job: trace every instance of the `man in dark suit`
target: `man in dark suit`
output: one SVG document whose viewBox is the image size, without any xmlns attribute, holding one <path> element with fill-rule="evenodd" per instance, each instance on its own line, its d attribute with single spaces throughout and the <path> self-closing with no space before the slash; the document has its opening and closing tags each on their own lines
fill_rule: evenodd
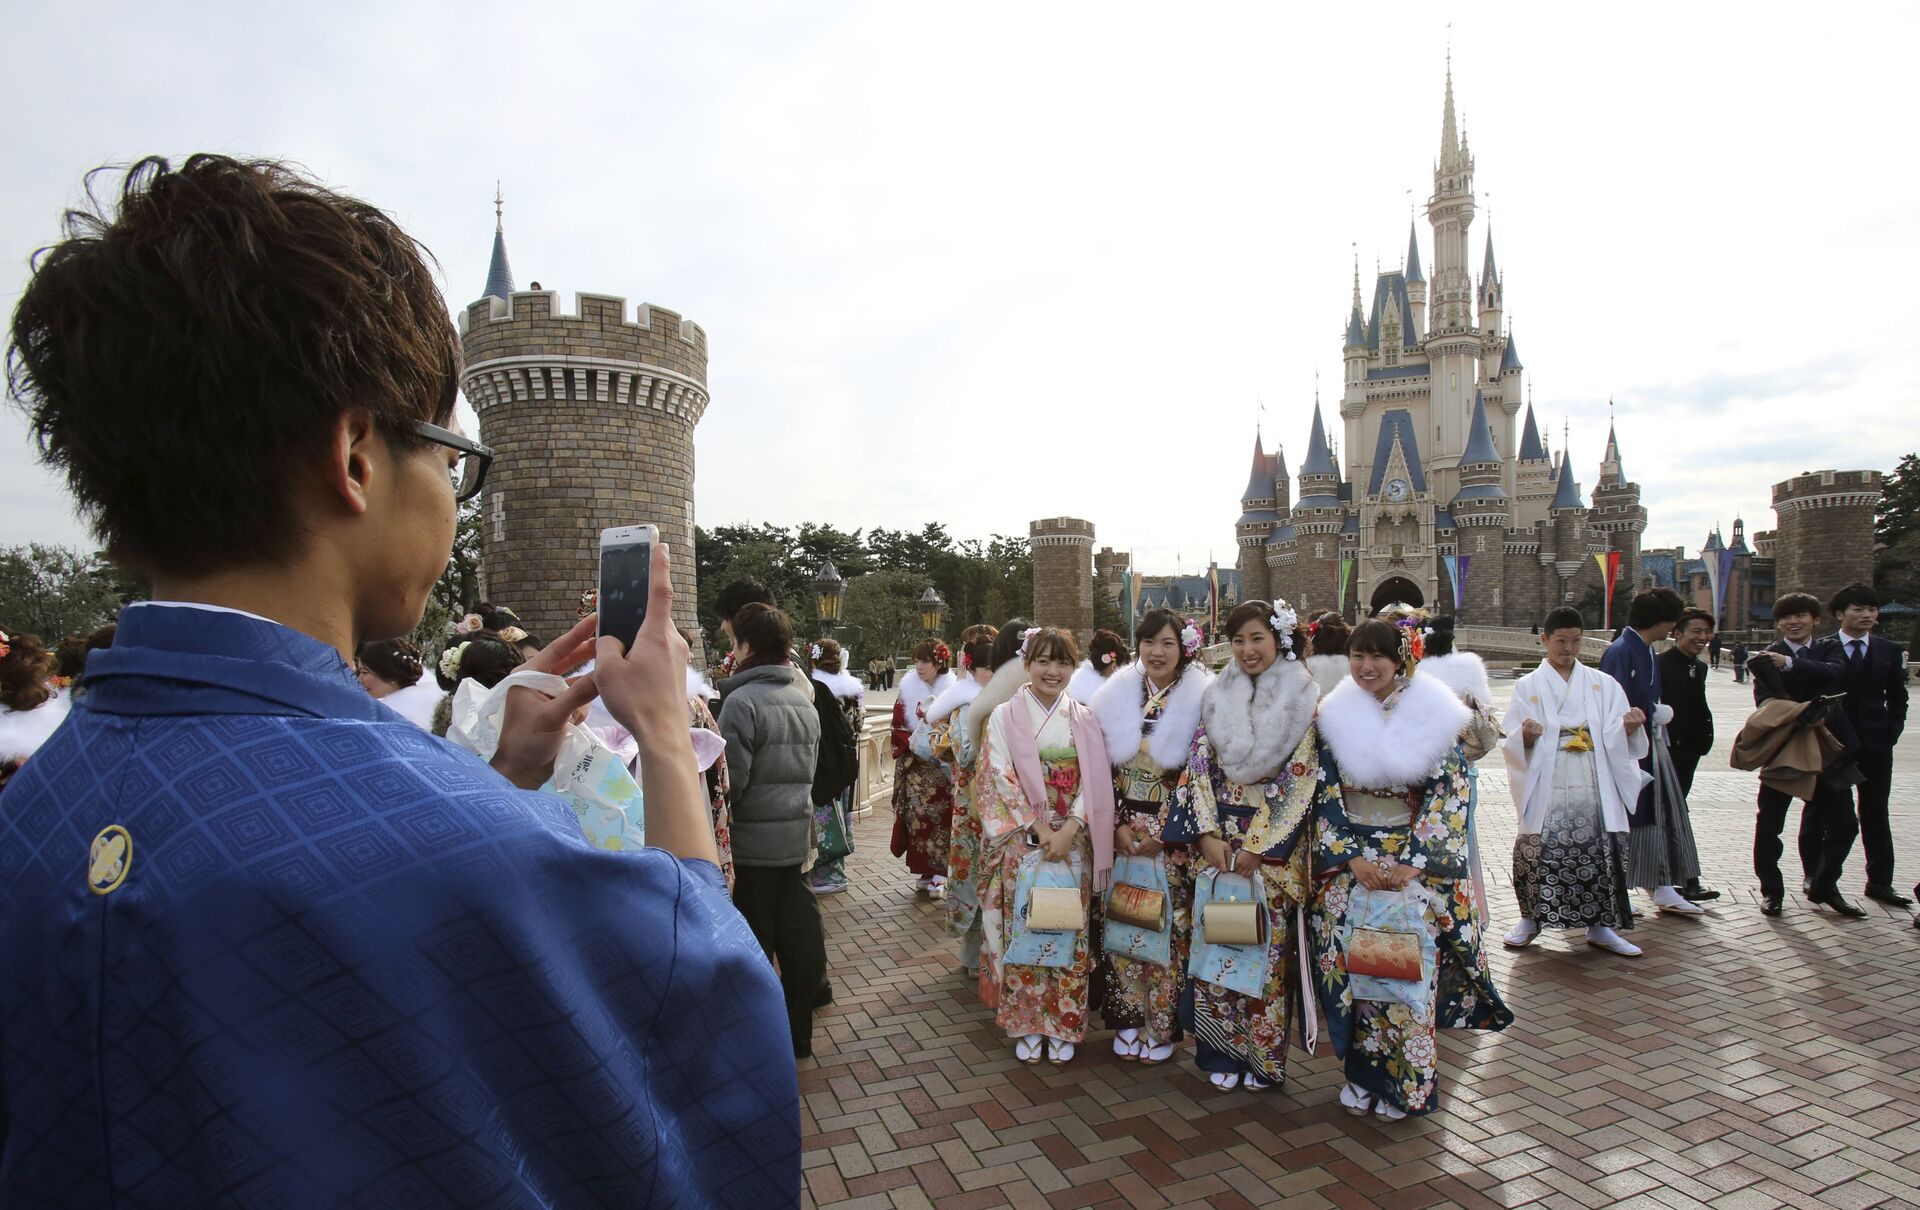
<svg viewBox="0 0 1920 1210">
<path fill-rule="evenodd" d="M 1661 680 L 1652 645 L 1667 638 L 1687 607 L 1673 589 L 1656 588 L 1636 594 L 1631 603 L 1627 622 L 1600 659 L 1599 668 L 1619 684 L 1631 706 L 1640 710 L 1648 720 L 1649 754 L 1640 763 L 1648 778 L 1630 815 L 1629 884 L 1647 891 L 1660 911 L 1691 915 L 1704 911 L 1684 895 L 1680 887 L 1699 880 L 1697 851 L 1684 801 L 1675 792 L 1677 783 L 1662 771 L 1670 756 L 1665 737 L 1662 699 Z"/>
<path fill-rule="evenodd" d="M 1858 830 L 1850 798 L 1843 787 L 1852 774 L 1853 754 L 1857 745 L 1843 710 L 1828 717 L 1827 726 L 1846 747 L 1817 781 L 1814 793 L 1803 809 L 1798 839 L 1808 901 L 1827 907 L 1844 916 L 1863 918 L 1867 912 L 1843 898 L 1838 886 L 1839 875 Z M 1813 643 L 1813 628 L 1821 613 L 1821 603 L 1808 593 L 1792 592 L 1777 598 L 1772 610 L 1780 638 L 1752 660 L 1756 706 L 1780 695 L 1803 703 L 1844 692 L 1844 671 L 1837 646 Z M 1778 861 L 1784 848 L 1780 838 L 1792 800 L 1785 792 L 1761 783 L 1754 849 L 1755 871 L 1762 885 L 1764 915 L 1781 915 L 1785 889 Z"/>
<path fill-rule="evenodd" d="M 1673 632 L 1674 645 L 1656 656 L 1662 702 L 1671 708 L 1673 716 L 1667 727 L 1669 752 L 1683 795 L 1689 796 L 1699 761 L 1711 750 L 1714 740 L 1713 721 L 1706 694 L 1707 665 L 1700 660 L 1701 650 L 1717 639 L 1711 615 L 1702 609 L 1687 608 Z M 1696 876 L 1681 891 L 1688 899 L 1697 902 L 1719 899 L 1720 892 L 1704 889 Z"/>
<path fill-rule="evenodd" d="M 1894 852 L 1888 812 L 1894 748 L 1903 731 L 1908 705 L 1906 657 L 1897 643 L 1870 633 L 1878 618 L 1880 599 L 1868 585 L 1855 584 L 1842 589 L 1830 602 L 1830 610 L 1840 623 L 1840 630 L 1822 641 L 1841 657 L 1846 698 L 1845 711 L 1860 744 L 1855 763 L 1861 777 L 1857 792 L 1857 817 L 1867 868 L 1866 897 L 1895 906 L 1908 907 L 1913 901 L 1894 889 Z"/>
</svg>

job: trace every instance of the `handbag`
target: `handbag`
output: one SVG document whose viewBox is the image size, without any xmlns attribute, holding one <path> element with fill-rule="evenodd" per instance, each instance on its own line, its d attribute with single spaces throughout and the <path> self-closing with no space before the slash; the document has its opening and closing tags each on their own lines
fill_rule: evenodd
<svg viewBox="0 0 1920 1210">
<path fill-rule="evenodd" d="M 1254 893 L 1250 880 L 1245 876 L 1234 874 L 1217 874 L 1213 882 L 1212 894 L 1203 911 L 1203 937 L 1208 945 L 1263 946 L 1267 943 L 1266 912 Z"/>
<path fill-rule="evenodd" d="M 1172 938 L 1170 906 L 1164 853 L 1153 856 L 1116 855 L 1112 884 L 1109 888 L 1102 929 L 1105 950 L 1109 956 L 1167 966 L 1172 962 Z"/>
<path fill-rule="evenodd" d="M 1351 892 L 1343 929 L 1350 986 L 1354 1000 L 1395 1003 L 1418 1009 L 1431 1004 L 1437 972 L 1437 944 L 1425 925 L 1425 897 L 1409 888 L 1393 892 L 1372 891 L 1357 887 Z"/>
<path fill-rule="evenodd" d="M 1080 892 L 1077 887 L 1037 886 L 1029 892 L 1025 925 L 1031 931 L 1078 933 L 1085 927 L 1085 914 L 1082 908 Z"/>
<path fill-rule="evenodd" d="M 1347 969 L 1349 974 L 1383 979 L 1404 980 L 1419 980 L 1422 974 L 1420 947 L 1413 933 L 1367 928 L 1355 928 L 1350 936 L 1347 954 Z"/>
<path fill-rule="evenodd" d="M 1122 881 L 1116 876 L 1109 893 L 1106 906 L 1106 919 L 1151 932 L 1163 932 L 1167 926 L 1167 897 L 1164 886 L 1158 887 L 1143 885 L 1130 881 Z"/>
<path fill-rule="evenodd" d="M 1021 858 L 1014 880 L 1012 910 L 1007 917 L 1007 940 L 1002 962 L 1004 966 L 1068 967 L 1073 963 L 1085 924 L 1079 889 L 1083 870 L 1082 858 L 1076 850 L 1066 862 L 1045 862 L 1037 848 Z"/>
</svg>

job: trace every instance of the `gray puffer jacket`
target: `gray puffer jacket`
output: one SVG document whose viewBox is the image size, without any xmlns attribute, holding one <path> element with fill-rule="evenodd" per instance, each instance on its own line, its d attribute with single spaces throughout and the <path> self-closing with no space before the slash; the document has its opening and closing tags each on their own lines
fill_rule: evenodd
<svg viewBox="0 0 1920 1210">
<path fill-rule="evenodd" d="M 792 665 L 764 665 L 731 676 L 718 721 L 726 742 L 734 862 L 744 866 L 772 867 L 801 865 L 809 854 L 812 813 L 811 794 L 820 735 L 811 683 Z"/>
</svg>

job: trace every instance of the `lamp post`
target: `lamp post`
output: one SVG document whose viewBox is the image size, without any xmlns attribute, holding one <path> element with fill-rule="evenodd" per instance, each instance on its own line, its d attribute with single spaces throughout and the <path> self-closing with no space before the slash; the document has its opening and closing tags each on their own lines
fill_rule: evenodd
<svg viewBox="0 0 1920 1210">
<path fill-rule="evenodd" d="M 926 635 L 937 636 L 941 635 L 943 619 L 947 604 L 930 584 L 918 601 L 921 625 Z"/>
<path fill-rule="evenodd" d="M 820 637 L 831 639 L 841 619 L 846 592 L 846 582 L 829 558 L 823 565 L 812 581 L 816 597 L 817 612 L 820 624 Z"/>
</svg>

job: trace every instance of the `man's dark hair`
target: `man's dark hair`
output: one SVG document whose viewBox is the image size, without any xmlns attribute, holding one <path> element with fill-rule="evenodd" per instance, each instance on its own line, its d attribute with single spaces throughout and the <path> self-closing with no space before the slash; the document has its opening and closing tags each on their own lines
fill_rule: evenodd
<svg viewBox="0 0 1920 1210">
<path fill-rule="evenodd" d="M 1871 586 L 1863 583 L 1854 583 L 1843 588 L 1833 596 L 1829 605 L 1830 612 L 1837 617 L 1847 608 L 1854 605 L 1878 608 L 1883 602 Z"/>
<path fill-rule="evenodd" d="M 1777 622 L 1791 616 L 1802 615 L 1809 615 L 1817 620 L 1821 616 L 1822 608 L 1819 600 L 1810 593 L 1802 592 L 1790 592 L 1777 597 L 1772 608 L 1772 618 Z"/>
<path fill-rule="evenodd" d="M 715 598 L 714 607 L 716 618 L 731 623 L 737 614 L 747 605 L 757 603 L 777 608 L 777 602 L 765 585 L 753 578 L 741 578 L 732 581 L 723 587 Z"/>
<path fill-rule="evenodd" d="M 1585 629 L 1584 619 L 1577 608 L 1563 605 L 1550 610 L 1540 627 L 1543 636 L 1565 629 Z"/>
<path fill-rule="evenodd" d="M 1710 632 L 1715 632 L 1714 618 L 1708 611 L 1694 607 L 1688 607 L 1681 614 L 1676 624 L 1675 631 L 1676 635 L 1685 630 L 1693 621 L 1706 621 Z"/>
<path fill-rule="evenodd" d="M 742 644 L 749 648 L 749 656 L 739 665 L 737 672 L 758 666 L 786 664 L 790 662 L 793 628 L 787 616 L 777 608 L 762 602 L 750 602 L 732 617 L 732 622 L 736 644 Z"/>
<path fill-rule="evenodd" d="M 1633 599 L 1629 608 L 1628 624 L 1635 629 L 1643 629 L 1678 620 L 1686 609 L 1685 602 L 1674 589 L 1657 587 L 1637 594 Z"/>
<path fill-rule="evenodd" d="M 7 359 L 8 391 L 26 415 L 44 463 L 62 470 L 77 504 L 115 560 L 140 569 L 189 576 L 286 557 L 301 541 L 288 486 L 324 448 L 343 411 L 366 408 L 397 449 L 419 449 L 415 422 L 447 423 L 452 415 L 459 372 L 458 341 L 424 249 L 378 208 L 327 189 L 284 163 L 195 154 L 176 172 L 164 158 L 145 158 L 125 172 L 110 203 L 90 194 L 88 207 L 65 213 L 62 241 L 34 255 L 32 276 L 14 314 Z"/>
</svg>

